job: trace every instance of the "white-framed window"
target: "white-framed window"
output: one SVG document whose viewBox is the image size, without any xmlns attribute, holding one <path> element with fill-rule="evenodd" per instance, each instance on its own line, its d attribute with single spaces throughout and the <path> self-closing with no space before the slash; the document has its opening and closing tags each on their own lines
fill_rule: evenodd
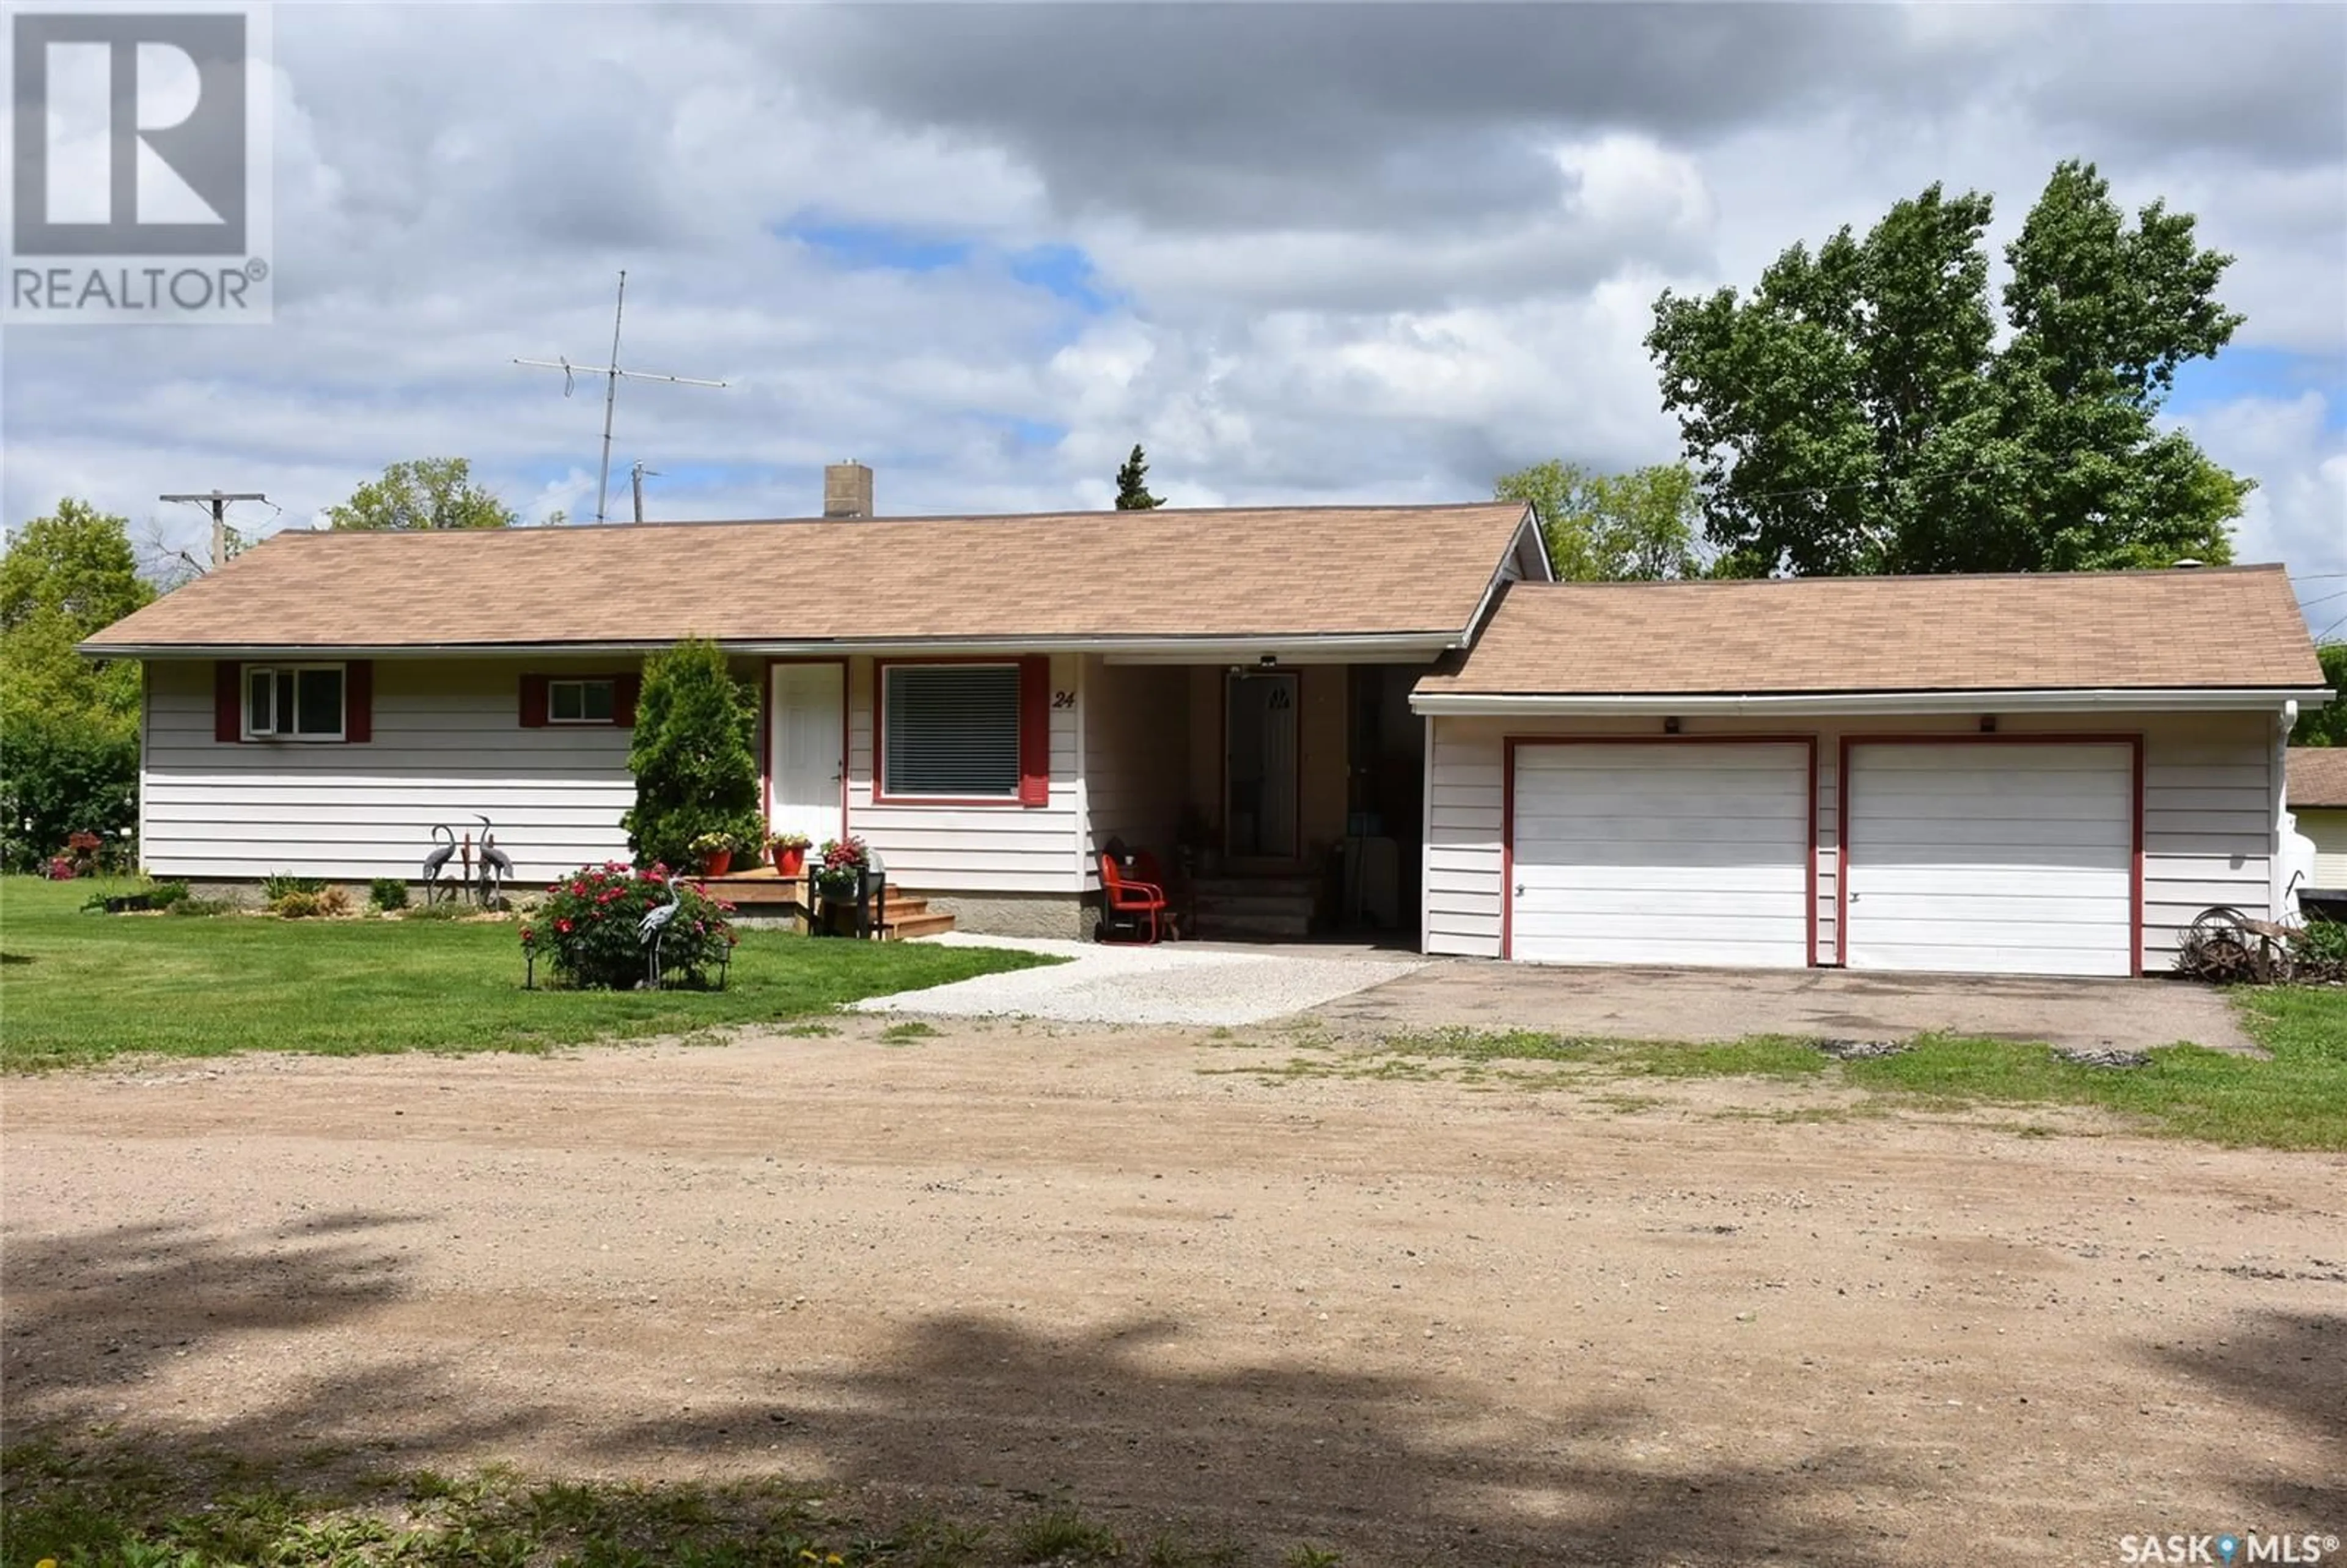
<svg viewBox="0 0 2347 1568">
<path fill-rule="evenodd" d="M 550 679 L 548 682 L 548 720 L 553 724 L 613 724 L 616 721 L 617 682 L 613 678 Z"/>
<path fill-rule="evenodd" d="M 1016 801 L 1020 795 L 1020 678 L 1017 663 L 908 663 L 882 667 L 882 763 L 879 794 L 885 797 Z"/>
<path fill-rule="evenodd" d="M 343 664 L 260 665 L 246 665 L 243 674 L 244 734 L 247 739 L 341 741 L 345 738 L 347 682 Z"/>
</svg>

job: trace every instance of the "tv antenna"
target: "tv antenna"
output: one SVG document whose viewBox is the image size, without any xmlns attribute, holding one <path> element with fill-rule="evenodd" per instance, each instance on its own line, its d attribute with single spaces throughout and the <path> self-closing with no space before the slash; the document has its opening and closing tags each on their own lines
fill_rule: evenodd
<svg viewBox="0 0 2347 1568">
<path fill-rule="evenodd" d="M 575 365 L 565 358 L 548 360 L 516 358 L 513 363 L 524 366 L 561 370 L 565 374 L 564 396 L 571 395 L 577 376 L 602 376 L 607 380 L 606 405 L 602 436 L 601 465 L 595 521 L 606 522 L 614 408 L 618 382 L 623 378 L 661 382 L 674 384 L 720 388 L 729 385 L 725 381 L 700 379 L 621 368 L 619 362 L 620 333 L 623 316 L 626 271 L 619 272 L 618 296 L 615 307 L 613 340 L 610 364 L 600 367 Z"/>
</svg>

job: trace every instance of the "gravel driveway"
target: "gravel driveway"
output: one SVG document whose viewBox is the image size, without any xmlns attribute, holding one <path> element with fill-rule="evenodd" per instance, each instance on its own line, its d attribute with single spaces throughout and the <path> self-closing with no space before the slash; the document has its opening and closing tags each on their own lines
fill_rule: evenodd
<svg viewBox="0 0 2347 1568">
<path fill-rule="evenodd" d="M 953 933 L 931 939 L 948 945 L 1004 947 L 1067 958 L 1065 964 L 977 978 L 926 989 L 871 999 L 855 1005 L 862 1011 L 967 1017 L 1020 1016 L 1067 1022 L 1203 1027 L 1247 1025 L 1307 1009 L 1409 974 L 1425 965 L 1416 958 L 1369 956 L 1339 948 L 1244 948 L 1188 944 L 1140 947 L 1042 939 L 1016 939 Z"/>
<path fill-rule="evenodd" d="M 837 1035 L 516 1057 L 330 1059 L 267 1055 L 10 1080 L 0 1188 L 8 1270 L 0 1318 L 11 1439 L 39 1431 L 274 1460 L 317 1495 L 369 1474 L 509 1462 L 533 1474 L 661 1480 L 784 1478 L 850 1508 L 1012 1522 L 1062 1497 L 1125 1538 L 1129 1565 L 1165 1519 L 1249 1543 L 1257 1568 L 1308 1541 L 1342 1552 L 1345 1568 L 2112 1565 L 2123 1533 L 2347 1528 L 2347 1161 L 2145 1139 L 2095 1115 L 2036 1112 L 2030 1138 L 1981 1117 L 1836 1116 L 1837 1095 L 1815 1085 L 1700 1080 L 1537 1084 L 1356 1079 L 1294 1072 L 1286 1032 L 1097 1031 L 972 1020 L 884 1045 L 881 1019 L 846 1019 Z"/>
</svg>

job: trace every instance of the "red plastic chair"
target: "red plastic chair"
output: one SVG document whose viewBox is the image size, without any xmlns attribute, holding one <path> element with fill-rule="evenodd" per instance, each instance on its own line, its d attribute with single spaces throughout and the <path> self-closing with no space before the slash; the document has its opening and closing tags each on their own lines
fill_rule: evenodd
<svg viewBox="0 0 2347 1568">
<path fill-rule="evenodd" d="M 1169 906 L 1162 882 L 1144 881 L 1128 874 L 1118 854 L 1110 849 L 1100 856 L 1100 872 L 1103 900 L 1101 938 L 1155 945 L 1161 938 L 1160 917 Z"/>
</svg>

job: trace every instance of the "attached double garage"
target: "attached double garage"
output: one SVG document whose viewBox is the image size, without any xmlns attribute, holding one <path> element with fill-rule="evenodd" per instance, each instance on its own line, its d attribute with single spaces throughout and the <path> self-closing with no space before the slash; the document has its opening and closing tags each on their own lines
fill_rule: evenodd
<svg viewBox="0 0 2347 1568">
<path fill-rule="evenodd" d="M 1960 737 L 1840 737 L 1836 756 L 1821 759 L 1819 737 L 1718 734 L 1645 741 L 1581 737 L 1512 737 L 1504 743 L 1502 953 L 1526 961 L 1799 968 L 1838 963 L 1857 969 L 2126 976 L 2137 970 L 2137 741 L 2014 738 L 2018 743 L 1976 744 Z"/>
<path fill-rule="evenodd" d="M 1717 641 L 1735 622 L 1717 614 L 1725 585 L 1515 586 L 1474 653 L 1421 682 L 1415 701 L 1430 725 L 1424 943 L 1428 950 L 1549 963 L 1807 968 L 1994 975 L 2125 976 L 2168 968 L 2179 934 L 2201 908 L 2224 902 L 2260 915 L 2277 907 L 2277 827 L 2284 804 L 2280 740 L 2290 701 L 2271 681 L 2251 691 L 2021 687 L 1729 692 L 1655 658 L 1687 689 L 1628 692 L 1569 690 L 1623 657 L 1622 606 L 1645 603 L 1666 621 L 1695 600 Z M 1941 579 L 1974 594 L 1996 585 L 2173 583 L 2188 573 L 2147 573 L 2067 579 Z M 1764 621 L 1813 584 L 1740 584 L 1743 619 Z M 1528 661 L 1556 683 L 1532 691 L 1512 630 L 1579 644 Z M 2193 585 L 2256 583 L 2250 573 L 2193 574 Z M 1768 650 L 1756 643 L 1743 670 L 1766 672 Z M 1576 608 L 1600 630 L 1563 630 Z M 1926 579 L 1879 579 L 1914 596 Z"/>
</svg>

